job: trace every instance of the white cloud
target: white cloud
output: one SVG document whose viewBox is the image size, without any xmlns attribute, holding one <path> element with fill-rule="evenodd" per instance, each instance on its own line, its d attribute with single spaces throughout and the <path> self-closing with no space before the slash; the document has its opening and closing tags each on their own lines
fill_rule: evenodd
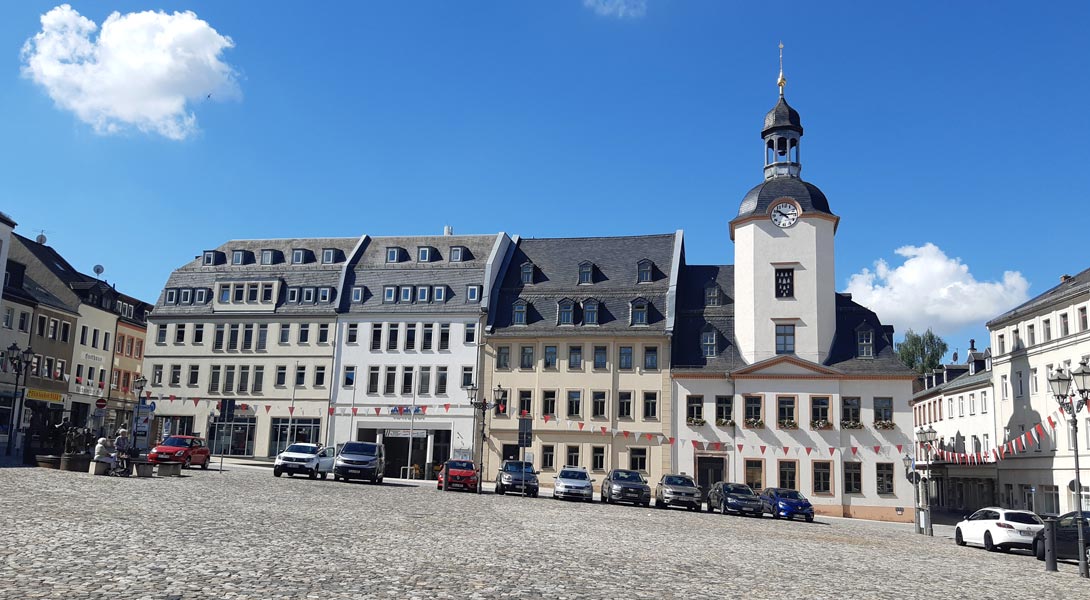
<svg viewBox="0 0 1090 600">
<path fill-rule="evenodd" d="M 59 108 L 70 111 L 100 134 L 118 133 L 132 127 L 180 141 L 198 130 L 191 103 L 203 101 L 212 93 L 212 99 L 238 98 L 240 94 L 234 70 L 220 59 L 223 51 L 235 45 L 230 38 L 222 35 L 192 12 L 167 13 L 154 11 L 122 14 L 114 12 L 102 23 L 101 32 L 94 38 L 98 26 L 66 4 L 54 8 L 41 16 L 42 30 L 26 42 L 22 50 L 23 75 L 43 87 Z"/>
<path fill-rule="evenodd" d="M 646 0 L 583 0 L 584 6 L 595 11 L 598 15 L 619 18 L 638 18 L 643 17 L 646 13 L 647 4 Z"/>
<path fill-rule="evenodd" d="M 904 246 L 894 251 L 906 260 L 900 266 L 892 267 L 884 260 L 876 260 L 874 270 L 864 269 L 850 277 L 846 291 L 852 294 L 853 300 L 875 311 L 883 322 L 893 324 L 900 334 L 909 328 L 920 333 L 930 327 L 940 335 L 969 325 L 981 323 L 1002 313 L 1027 300 L 1028 283 L 1020 272 L 1004 271 L 1002 281 L 978 282 L 970 272 L 969 267 L 958 258 L 950 258 L 936 245 L 928 243 L 922 246 Z"/>
</svg>

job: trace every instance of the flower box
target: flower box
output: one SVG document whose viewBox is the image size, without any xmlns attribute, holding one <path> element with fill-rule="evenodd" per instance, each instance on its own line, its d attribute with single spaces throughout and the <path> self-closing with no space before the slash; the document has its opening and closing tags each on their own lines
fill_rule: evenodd
<svg viewBox="0 0 1090 600">
<path fill-rule="evenodd" d="M 795 420 L 788 419 L 778 421 L 779 428 L 784 429 L 798 429 L 798 424 Z"/>
<path fill-rule="evenodd" d="M 749 428 L 764 428 L 765 424 L 762 419 L 745 419 L 745 426 Z"/>
<path fill-rule="evenodd" d="M 890 420 L 878 420 L 874 422 L 875 428 L 881 430 L 890 430 L 895 429 L 896 426 L 894 422 Z"/>
<path fill-rule="evenodd" d="M 736 424 L 733 419 L 716 419 L 716 425 L 722 427 L 734 427 Z"/>
<path fill-rule="evenodd" d="M 829 420 L 821 419 L 819 420 L 812 420 L 810 424 L 812 430 L 827 430 L 832 428 L 832 424 Z"/>
<path fill-rule="evenodd" d="M 690 426 L 702 426 L 706 424 L 705 419 L 699 418 L 687 418 L 686 423 Z"/>
<path fill-rule="evenodd" d="M 841 429 L 863 429 L 863 424 L 858 421 L 851 421 L 841 420 Z"/>
</svg>

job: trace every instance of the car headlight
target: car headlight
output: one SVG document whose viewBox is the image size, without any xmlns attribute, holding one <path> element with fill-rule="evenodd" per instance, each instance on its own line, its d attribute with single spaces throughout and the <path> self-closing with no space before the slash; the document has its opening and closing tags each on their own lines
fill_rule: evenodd
<svg viewBox="0 0 1090 600">
<path fill-rule="evenodd" d="M 622 490 L 622 486 L 615 484 L 611 486 L 612 491 L 615 492 L 619 492 Z"/>
<path fill-rule="evenodd" d="M 501 480 L 504 482 L 509 482 L 512 480 L 512 476 L 509 474 L 505 474 L 501 476 Z"/>
<path fill-rule="evenodd" d="M 176 454 L 174 455 L 179 457 L 184 455 L 185 451 L 184 450 L 180 450 L 175 453 Z"/>
</svg>

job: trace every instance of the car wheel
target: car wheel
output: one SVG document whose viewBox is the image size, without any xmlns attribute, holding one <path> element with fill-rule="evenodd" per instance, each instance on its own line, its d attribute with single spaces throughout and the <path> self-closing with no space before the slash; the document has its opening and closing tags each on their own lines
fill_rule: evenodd
<svg viewBox="0 0 1090 600">
<path fill-rule="evenodd" d="M 326 480 L 328 474 L 325 472 L 321 472 L 320 474 L 320 478 L 323 480 Z"/>
<path fill-rule="evenodd" d="M 184 461 L 183 466 L 183 468 L 189 469 L 191 466 L 191 457 L 187 456 Z"/>
<path fill-rule="evenodd" d="M 807 521 L 805 522 L 812 523 L 814 520 L 814 515 L 806 515 L 805 520 Z"/>
<path fill-rule="evenodd" d="M 342 478 L 345 483 L 349 483 L 350 482 L 350 478 L 346 476 L 345 476 Z"/>
<path fill-rule="evenodd" d="M 497 484 L 495 488 L 495 493 L 498 495 L 505 495 L 505 492 L 503 487 L 502 484 Z"/>
<path fill-rule="evenodd" d="M 340 480 L 340 476 L 334 472 L 333 477 L 334 482 L 338 482 Z"/>
<path fill-rule="evenodd" d="M 274 473 L 274 477 L 280 477 L 283 471 L 279 468 L 274 468 L 273 475 Z"/>
<path fill-rule="evenodd" d="M 290 471 L 287 472 L 288 477 L 292 477 L 294 476 L 294 472 Z"/>
<path fill-rule="evenodd" d="M 960 528 L 956 528 L 955 533 L 955 541 L 956 545 L 960 546 L 964 546 L 966 545 Z"/>
<path fill-rule="evenodd" d="M 539 493 L 538 491 L 534 491 L 530 497 L 537 498 L 539 497 Z"/>
<path fill-rule="evenodd" d="M 210 464 L 210 457 L 206 457 L 205 461 L 201 464 L 201 468 L 202 470 L 206 470 L 209 468 Z"/>
<path fill-rule="evenodd" d="M 442 491 L 442 485 L 441 483 L 437 483 L 437 488 L 436 486 L 437 491 Z"/>
<path fill-rule="evenodd" d="M 985 549 L 990 552 L 996 552 L 999 548 L 993 544 L 992 538 L 990 532 L 986 532 L 983 540 Z"/>
<path fill-rule="evenodd" d="M 781 516 L 777 510 L 772 510 L 771 515 L 772 513 L 772 518 L 777 520 L 781 518 Z"/>
<path fill-rule="evenodd" d="M 649 508 L 651 504 L 650 500 L 649 500 L 645 502 L 641 505 L 645 508 Z"/>
</svg>

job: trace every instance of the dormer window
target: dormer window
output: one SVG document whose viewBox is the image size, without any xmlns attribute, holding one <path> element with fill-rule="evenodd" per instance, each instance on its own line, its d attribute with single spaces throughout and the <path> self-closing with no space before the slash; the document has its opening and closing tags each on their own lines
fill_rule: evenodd
<svg viewBox="0 0 1090 600">
<path fill-rule="evenodd" d="M 235 284 L 233 287 L 233 296 L 232 303 L 243 303 L 245 300 L 245 286 L 241 284 Z"/>
<path fill-rule="evenodd" d="M 352 292 L 352 302 L 362 302 L 363 296 L 363 287 L 353 287 Z"/>
<path fill-rule="evenodd" d="M 180 292 L 180 302 L 183 304 L 189 304 L 191 301 L 191 289 L 182 289 Z"/>
<path fill-rule="evenodd" d="M 418 247 L 418 262 L 426 263 L 431 261 L 431 247 Z"/>
<path fill-rule="evenodd" d="M 421 286 L 417 288 L 417 302 L 429 302 L 430 290 L 430 286 Z"/>
<path fill-rule="evenodd" d="M 406 303 L 411 303 L 413 299 L 413 288 L 410 286 L 403 286 L 400 291 L 400 301 Z"/>
<path fill-rule="evenodd" d="M 270 265 L 274 264 L 274 260 L 275 256 L 274 251 L 269 249 L 266 249 L 261 251 L 261 265 Z"/>
<path fill-rule="evenodd" d="M 719 287 L 714 283 L 710 283 L 705 288 L 704 298 L 706 307 L 721 306 L 721 296 Z"/>
<path fill-rule="evenodd" d="M 480 286 L 474 285 L 469 285 L 466 289 L 466 302 L 480 302 Z"/>
<path fill-rule="evenodd" d="M 534 275 L 534 267 L 532 263 L 524 263 L 521 267 L 521 281 L 523 285 L 528 285 L 533 283 Z"/>
<path fill-rule="evenodd" d="M 318 298 L 319 302 L 326 303 L 330 301 L 331 295 L 331 288 L 323 287 L 318 289 Z"/>
<path fill-rule="evenodd" d="M 400 262 L 400 255 L 401 257 L 400 249 L 396 247 L 391 247 L 386 249 L 386 263 L 396 263 Z"/>
<path fill-rule="evenodd" d="M 177 296 L 176 295 L 176 290 L 172 289 L 167 289 L 165 299 L 166 304 L 175 304 Z"/>
<path fill-rule="evenodd" d="M 216 255 L 214 251 L 206 251 L 203 255 L 203 266 L 211 266 L 216 264 Z"/>
<path fill-rule="evenodd" d="M 322 250 L 322 264 L 331 264 L 335 262 L 336 258 L 336 250 L 331 248 L 327 248 Z"/>
<path fill-rule="evenodd" d="M 204 304 L 207 300 L 207 290 L 203 288 L 195 290 L 195 303 L 200 304 Z M 132 317 L 132 308 L 130 305 L 128 317 Z"/>
<path fill-rule="evenodd" d="M 454 246 L 450 248 L 449 257 L 451 262 L 461 262 L 463 259 L 463 248 L 460 246 Z"/>
<path fill-rule="evenodd" d="M 701 343 L 702 355 L 707 358 L 717 357 L 718 353 L 718 338 L 716 330 L 708 325 L 701 334 Z"/>
<path fill-rule="evenodd" d="M 293 288 L 289 288 L 287 298 L 288 303 L 297 303 L 299 300 L 299 288 Z"/>
<path fill-rule="evenodd" d="M 514 325 L 527 325 L 527 301 L 519 299 L 513 304 L 513 310 L 512 321 Z"/>
<path fill-rule="evenodd" d="M 446 296 L 446 286 L 435 286 L 433 290 L 433 300 L 436 302 L 445 302 Z"/>
<path fill-rule="evenodd" d="M 384 289 L 383 301 L 386 303 L 395 303 L 397 296 L 396 286 L 385 286 Z"/>
<path fill-rule="evenodd" d="M 593 284 L 593 271 L 594 267 L 592 263 L 588 262 L 584 262 L 579 265 L 578 284 Z"/>
<path fill-rule="evenodd" d="M 865 329 L 857 331 L 857 356 L 860 358 L 874 358 L 874 332 L 869 329 Z"/>
<path fill-rule="evenodd" d="M 559 302 L 558 319 L 558 325 L 574 325 L 574 302 L 570 300 L 562 300 Z"/>
<path fill-rule="evenodd" d="M 631 324 L 634 326 L 644 326 L 648 324 L 648 301 L 641 299 L 637 299 L 632 302 Z"/>
<path fill-rule="evenodd" d="M 232 265 L 241 265 L 245 264 L 245 251 L 241 250 L 234 250 L 232 253 Z"/>
<path fill-rule="evenodd" d="M 303 288 L 303 303 L 313 303 L 315 296 L 314 292 L 315 292 L 314 288 Z"/>
<path fill-rule="evenodd" d="M 588 300 L 583 302 L 583 323 L 586 325 L 598 325 L 599 321 L 598 315 L 599 313 L 599 303 L 595 300 Z"/>
<path fill-rule="evenodd" d="M 305 251 L 301 249 L 294 249 L 292 252 L 292 264 L 303 264 L 305 260 Z"/>
<path fill-rule="evenodd" d="M 650 283 L 652 280 L 652 271 L 653 263 L 649 260 L 644 259 L 638 263 L 638 283 Z"/>
<path fill-rule="evenodd" d="M 222 304 L 226 304 L 230 302 L 231 294 L 231 290 L 230 285 L 226 284 L 222 284 L 220 287 L 219 296 L 219 302 Z"/>
</svg>

